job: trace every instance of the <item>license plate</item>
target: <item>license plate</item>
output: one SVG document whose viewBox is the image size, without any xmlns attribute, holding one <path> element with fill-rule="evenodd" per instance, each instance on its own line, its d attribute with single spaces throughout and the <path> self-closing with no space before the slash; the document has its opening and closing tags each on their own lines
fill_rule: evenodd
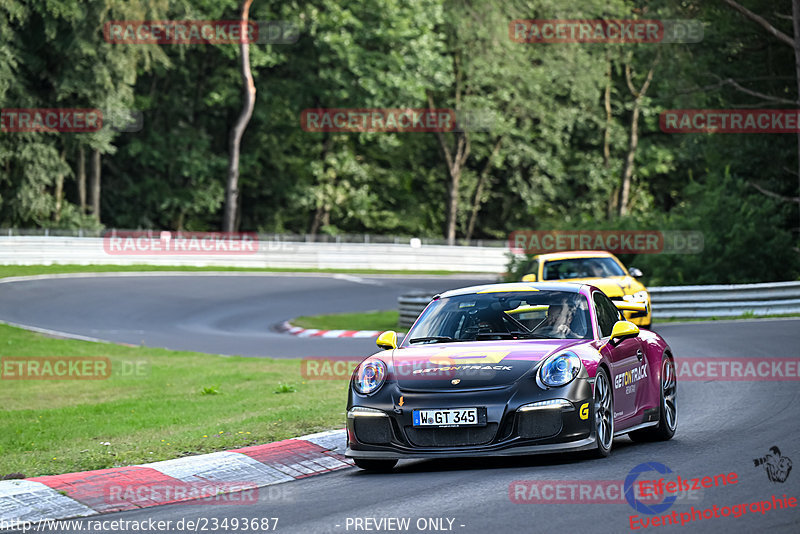
<svg viewBox="0 0 800 534">
<path fill-rule="evenodd" d="M 458 409 L 416 410 L 413 411 L 413 426 L 432 426 L 439 427 L 448 426 L 452 427 L 469 426 L 477 426 L 481 424 L 479 420 L 478 408 L 460 408 Z"/>
</svg>

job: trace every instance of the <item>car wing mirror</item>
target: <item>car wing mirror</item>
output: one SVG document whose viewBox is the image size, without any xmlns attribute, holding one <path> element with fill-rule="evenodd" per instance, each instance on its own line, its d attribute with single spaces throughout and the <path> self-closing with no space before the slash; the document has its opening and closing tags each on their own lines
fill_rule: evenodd
<svg viewBox="0 0 800 534">
<path fill-rule="evenodd" d="M 537 280 L 537 276 L 535 273 L 531 273 L 526 275 L 522 277 L 522 282 L 536 282 Z"/>
<path fill-rule="evenodd" d="M 615 346 L 625 339 L 637 337 L 640 331 L 636 325 L 628 321 L 619 321 L 614 324 L 610 338 L 610 343 Z"/>
<path fill-rule="evenodd" d="M 635 267 L 632 267 L 628 269 L 629 275 L 635 278 L 639 278 L 643 276 L 643 272 L 639 269 Z"/>
<path fill-rule="evenodd" d="M 376 341 L 376 345 L 380 348 L 384 350 L 389 350 L 397 348 L 397 333 L 391 330 L 382 332 L 378 337 Z"/>
</svg>

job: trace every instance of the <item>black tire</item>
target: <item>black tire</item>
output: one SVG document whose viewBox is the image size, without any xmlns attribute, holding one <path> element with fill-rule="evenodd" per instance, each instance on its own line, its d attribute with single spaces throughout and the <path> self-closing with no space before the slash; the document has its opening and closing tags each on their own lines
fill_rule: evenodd
<svg viewBox="0 0 800 534">
<path fill-rule="evenodd" d="M 354 462 L 356 466 L 364 470 L 382 472 L 389 472 L 396 465 L 398 460 L 365 459 L 353 458 Z"/>
<path fill-rule="evenodd" d="M 676 399 L 677 385 L 674 362 L 666 355 L 662 359 L 662 366 L 660 390 L 659 421 L 658 425 L 629 433 L 629 437 L 634 441 L 640 442 L 651 441 L 665 441 L 670 439 L 674 436 L 677 426 L 677 410 Z"/>
<path fill-rule="evenodd" d="M 599 367 L 595 379 L 593 401 L 593 419 L 594 429 L 596 437 L 595 442 L 595 447 L 591 452 L 591 456 L 598 458 L 603 458 L 609 456 L 612 447 L 614 434 L 613 405 L 613 391 L 608 374 L 604 368 Z"/>
</svg>

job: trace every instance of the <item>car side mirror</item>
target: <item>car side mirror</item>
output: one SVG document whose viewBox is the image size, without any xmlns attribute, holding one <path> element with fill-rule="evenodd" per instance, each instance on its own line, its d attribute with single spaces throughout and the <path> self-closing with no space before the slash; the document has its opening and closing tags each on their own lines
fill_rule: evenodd
<svg viewBox="0 0 800 534">
<path fill-rule="evenodd" d="M 639 278 L 643 276 L 643 272 L 639 269 L 635 267 L 632 267 L 628 269 L 629 275 L 635 278 Z"/>
<path fill-rule="evenodd" d="M 610 338 L 610 343 L 615 346 L 625 339 L 637 337 L 640 331 L 636 325 L 628 321 L 619 321 L 614 324 Z"/>
<path fill-rule="evenodd" d="M 537 276 L 535 273 L 531 273 L 524 276 L 523 275 L 522 281 L 525 282 L 536 282 L 537 280 Z"/>
<path fill-rule="evenodd" d="M 384 350 L 389 350 L 397 348 L 397 336 L 396 332 L 391 330 L 383 332 L 379 335 L 376 341 L 376 345 L 380 348 Z"/>
</svg>

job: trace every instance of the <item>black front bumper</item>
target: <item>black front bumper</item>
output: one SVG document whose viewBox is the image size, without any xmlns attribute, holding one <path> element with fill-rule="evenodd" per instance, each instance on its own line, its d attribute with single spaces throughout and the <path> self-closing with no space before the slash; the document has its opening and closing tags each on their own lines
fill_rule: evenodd
<svg viewBox="0 0 800 534">
<path fill-rule="evenodd" d="M 423 391 L 401 390 L 395 382 L 387 383 L 373 396 L 364 396 L 350 390 L 347 424 L 348 445 L 345 455 L 352 458 L 385 459 L 518 455 L 587 450 L 595 448 L 591 379 L 579 378 L 560 388 L 543 389 L 532 379 L 524 379 L 508 386 L 480 389 Z M 412 411 L 419 409 L 467 408 L 478 407 L 482 426 L 451 428 L 413 426 Z M 533 407 L 529 404 L 562 399 L 567 403 Z M 353 406 L 377 411 L 364 412 L 354 411 Z"/>
</svg>

